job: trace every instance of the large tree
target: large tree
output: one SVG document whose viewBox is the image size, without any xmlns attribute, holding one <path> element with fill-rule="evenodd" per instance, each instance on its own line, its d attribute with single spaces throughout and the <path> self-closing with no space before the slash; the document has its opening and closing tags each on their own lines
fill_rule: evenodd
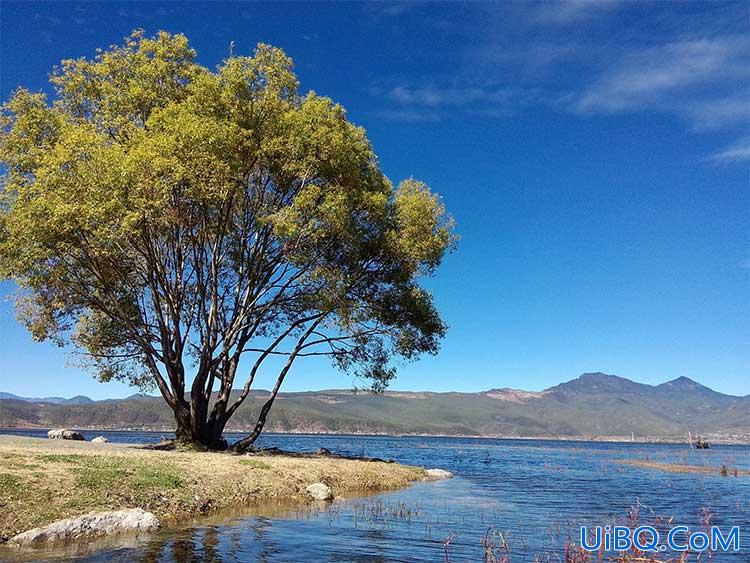
<svg viewBox="0 0 750 563">
<path fill-rule="evenodd" d="M 296 358 L 329 355 L 336 367 L 355 374 L 381 391 L 395 375 L 394 361 L 437 351 L 445 326 L 420 280 L 432 274 L 453 242 L 452 223 L 438 197 L 422 183 L 409 178 L 395 189 L 382 172 L 363 129 L 350 124 L 342 107 L 312 92 L 301 96 L 290 59 L 279 49 L 260 44 L 252 57 L 231 56 L 214 72 L 198 64 L 185 36 L 162 33 L 148 39 L 139 31 L 92 59 L 65 60 L 52 74 L 55 100 L 20 88 L 3 107 L 0 138 L 0 158 L 4 164 L 0 216 L 0 276 L 17 282 L 17 313 L 36 339 L 74 344 L 102 381 L 121 380 L 144 387 L 156 386 L 175 414 L 177 438 L 219 449 L 225 424 L 246 399 L 258 372 L 275 356 L 276 383 L 261 410 L 254 430 L 235 447 L 243 450 L 256 440 L 288 371 Z"/>
</svg>

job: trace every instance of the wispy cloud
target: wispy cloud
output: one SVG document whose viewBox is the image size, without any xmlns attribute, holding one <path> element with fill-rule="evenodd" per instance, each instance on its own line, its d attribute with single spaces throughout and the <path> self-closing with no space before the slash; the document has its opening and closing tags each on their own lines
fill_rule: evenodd
<svg viewBox="0 0 750 563">
<path fill-rule="evenodd" d="M 441 120 L 441 115 L 434 111 L 425 111 L 421 109 L 396 109 L 392 110 L 384 110 L 376 112 L 377 116 L 388 121 L 394 121 L 411 123 L 428 122 L 435 122 Z"/>
<path fill-rule="evenodd" d="M 737 94 L 722 98 L 706 100 L 695 100 L 682 106 L 682 110 L 692 122 L 695 130 L 700 131 L 706 131 L 718 129 L 737 124 L 750 124 L 750 87 L 737 92 Z"/>
<path fill-rule="evenodd" d="M 719 164 L 726 164 L 750 161 L 750 136 L 747 136 L 740 139 L 728 146 L 710 156 L 707 160 Z"/>
<path fill-rule="evenodd" d="M 535 19 L 539 22 L 543 23 L 559 25 L 567 25 L 598 16 L 602 14 L 616 9 L 623 0 L 560 0 L 545 3 L 540 7 Z"/>
<path fill-rule="evenodd" d="M 574 107 L 576 111 L 583 113 L 611 113 L 641 110 L 655 105 L 681 108 L 686 91 L 701 92 L 704 87 L 714 90 L 724 89 L 718 81 L 728 78 L 740 79 L 748 76 L 748 54 L 750 44 L 746 38 L 723 38 L 674 42 L 637 51 L 618 61 L 581 94 Z"/>
<path fill-rule="evenodd" d="M 415 122 L 439 121 L 455 116 L 506 119 L 535 108 L 583 116 L 647 113 L 677 116 L 686 123 L 690 132 L 737 135 L 737 129 L 750 127 L 750 38 L 743 23 L 750 11 L 739 3 L 723 3 L 717 7 L 704 5 L 699 9 L 673 9 L 661 4 L 645 4 L 613 0 L 569 0 L 560 2 L 472 5 L 465 16 L 483 23 L 487 31 L 479 42 L 475 33 L 462 36 L 461 25 L 451 28 L 451 38 L 457 40 L 456 59 L 460 64 L 431 64 L 431 69 L 446 68 L 445 72 L 390 79 L 370 91 L 380 106 L 379 116 L 385 119 Z M 738 142 L 706 159 L 718 163 L 747 161 L 747 143 Z"/>
<path fill-rule="evenodd" d="M 388 93 L 389 98 L 398 104 L 407 105 L 417 105 L 433 107 L 448 106 L 457 106 L 480 103 L 503 103 L 509 101 L 514 93 L 508 89 L 492 89 L 476 87 L 448 88 L 425 87 L 411 88 L 404 86 L 397 86 Z"/>
<path fill-rule="evenodd" d="M 608 69 L 588 87 L 574 97 L 572 108 L 575 112 L 583 114 L 632 112 L 650 110 L 676 114 L 688 119 L 696 130 L 716 129 L 747 123 L 750 116 L 750 103 L 746 84 L 750 74 L 750 41 L 745 37 L 726 37 L 673 42 L 640 50 L 628 55 Z"/>
<path fill-rule="evenodd" d="M 370 17 L 379 18 L 397 18 L 412 10 L 421 6 L 426 5 L 426 2 L 413 0 L 409 1 L 393 1 L 371 2 L 363 4 L 363 8 Z"/>
<path fill-rule="evenodd" d="M 458 110 L 465 114 L 479 115 L 496 118 L 512 116 L 522 107 L 530 104 L 539 94 L 538 90 L 530 89 L 486 86 L 444 87 L 426 86 L 416 87 L 401 85 L 388 90 L 386 94 L 387 98 L 399 108 L 388 112 L 381 112 L 380 115 L 395 118 L 401 117 L 409 121 L 435 121 L 446 116 L 448 110 Z"/>
</svg>

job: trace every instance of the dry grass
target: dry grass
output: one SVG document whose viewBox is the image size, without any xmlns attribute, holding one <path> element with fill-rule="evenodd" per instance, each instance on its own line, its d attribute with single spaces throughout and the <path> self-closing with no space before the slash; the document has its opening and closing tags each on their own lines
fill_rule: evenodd
<svg viewBox="0 0 750 563">
<path fill-rule="evenodd" d="M 72 517 L 92 511 L 139 507 L 153 512 L 167 523 L 220 509 L 237 508 L 253 504 L 305 499 L 305 486 L 320 481 L 330 486 L 336 496 L 399 488 L 424 476 L 423 469 L 395 464 L 320 457 L 292 457 L 264 455 L 236 456 L 218 453 L 149 451 L 119 444 L 97 444 L 0 436 L 0 541 L 5 541 L 17 533 L 63 518 Z"/>
<path fill-rule="evenodd" d="M 745 477 L 750 476 L 750 471 L 733 468 L 728 468 L 725 466 L 718 468 L 714 467 L 656 462 L 641 460 L 618 460 L 619 463 L 626 465 L 675 473 L 712 474 L 716 475 L 740 477 Z"/>
</svg>

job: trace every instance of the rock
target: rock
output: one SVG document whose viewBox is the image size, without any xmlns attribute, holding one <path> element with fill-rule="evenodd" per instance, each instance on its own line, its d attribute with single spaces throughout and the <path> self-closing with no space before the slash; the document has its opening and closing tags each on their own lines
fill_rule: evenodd
<svg viewBox="0 0 750 563">
<path fill-rule="evenodd" d="M 100 512 L 94 512 L 78 517 L 58 521 L 43 527 L 30 530 L 17 535 L 10 539 L 10 543 L 19 546 L 30 546 L 89 538 L 129 532 L 143 532 L 155 530 L 160 527 L 160 523 L 154 514 L 140 509 L 127 509 L 118 511 Z"/>
<path fill-rule="evenodd" d="M 324 447 L 320 447 L 316 452 L 317 455 L 325 456 L 329 456 L 331 455 L 331 451 Z"/>
<path fill-rule="evenodd" d="M 449 471 L 437 468 L 425 470 L 425 474 L 424 481 L 432 481 L 448 479 L 453 478 L 454 474 Z"/>
<path fill-rule="evenodd" d="M 48 439 L 71 440 L 84 441 L 85 439 L 83 435 L 79 432 L 71 430 L 63 429 L 52 429 L 48 431 Z"/>
<path fill-rule="evenodd" d="M 311 497 L 315 500 L 325 501 L 329 501 L 333 499 L 333 494 L 330 488 L 326 485 L 322 483 L 318 482 L 310 485 L 306 487 L 306 490 Z"/>
<path fill-rule="evenodd" d="M 108 441 L 109 440 L 105 437 L 103 436 L 99 436 L 94 438 L 90 441 L 93 443 L 107 443 Z"/>
</svg>

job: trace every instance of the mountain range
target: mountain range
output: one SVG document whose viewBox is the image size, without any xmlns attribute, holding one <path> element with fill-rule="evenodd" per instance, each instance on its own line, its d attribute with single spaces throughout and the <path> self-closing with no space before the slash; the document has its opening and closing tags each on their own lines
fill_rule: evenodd
<svg viewBox="0 0 750 563">
<path fill-rule="evenodd" d="M 454 435 L 550 438 L 629 439 L 633 436 L 643 439 L 685 439 L 688 432 L 724 441 L 750 442 L 750 396 L 741 397 L 722 394 L 685 377 L 654 386 L 603 373 L 586 373 L 577 378 L 539 392 L 502 388 L 475 393 L 389 391 L 380 395 L 344 390 L 330 390 L 279 394 L 265 429 L 270 431 L 295 432 Z M 0 427 L 56 427 L 169 431 L 174 427 L 171 413 L 160 397 L 139 394 L 120 400 L 93 401 L 87 397 L 28 399 L 4 393 L 0 395 Z M 270 393 L 260 390 L 252 393 L 230 422 L 227 431 L 243 431 L 252 428 L 262 403 Z"/>
<path fill-rule="evenodd" d="M 35 403 L 67 404 L 86 404 L 95 402 L 91 398 L 81 395 L 76 396 L 68 399 L 61 397 L 54 397 L 34 398 L 22 397 L 12 394 L 13 393 L 0 392 L 0 400 L 16 400 Z"/>
</svg>

